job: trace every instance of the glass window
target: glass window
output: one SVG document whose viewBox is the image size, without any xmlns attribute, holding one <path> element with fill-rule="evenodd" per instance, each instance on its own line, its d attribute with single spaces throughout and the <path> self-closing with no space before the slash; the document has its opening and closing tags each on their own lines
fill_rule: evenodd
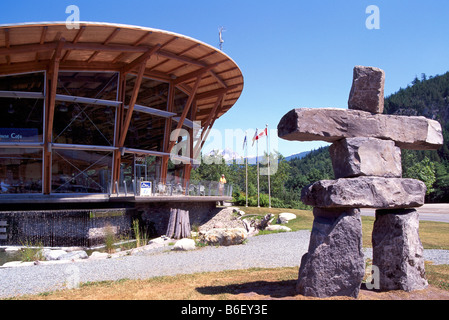
<svg viewBox="0 0 449 320">
<path fill-rule="evenodd" d="M 165 125 L 165 118 L 140 112 L 134 111 L 127 134 L 125 142 L 125 147 L 145 150 L 158 151 L 163 151 L 163 144 Z"/>
<path fill-rule="evenodd" d="M 117 93 L 118 73 L 104 72 L 59 72 L 57 94 L 83 97 L 106 100 L 117 101 Z"/>
<path fill-rule="evenodd" d="M 42 150 L 36 149 L 22 149 L 0 148 L 0 194 L 27 193 L 42 193 Z"/>
<path fill-rule="evenodd" d="M 175 90 L 175 96 L 173 110 L 172 112 L 176 113 L 179 116 L 181 116 L 184 110 L 184 108 L 187 102 L 188 98 L 187 94 L 177 88 Z M 191 118 L 190 117 L 192 106 L 187 115 L 187 118 Z"/>
<path fill-rule="evenodd" d="M 52 193 L 108 193 L 110 188 L 112 161 L 113 152 L 76 150 L 57 150 L 53 149 L 52 160 Z"/>
<path fill-rule="evenodd" d="M 74 144 L 108 146 L 113 146 L 115 118 L 115 109 L 114 107 L 76 103 L 57 102 L 55 109 L 53 131 L 53 143 Z"/>
<path fill-rule="evenodd" d="M 0 98 L 0 142 L 43 142 L 43 111 L 44 99 L 26 99 Z"/>
<path fill-rule="evenodd" d="M 143 78 L 137 99 L 136 104 L 160 110 L 167 110 L 168 92 L 169 88 L 169 84 L 164 82 L 147 78 Z M 126 93 L 125 104 L 128 105 L 130 101 L 134 86 L 136 77 L 135 75 L 128 75 L 126 80 L 126 84 L 127 88 Z"/>
<path fill-rule="evenodd" d="M 34 92 L 44 92 L 45 84 L 45 72 L 40 72 L 38 73 L 31 73 L 14 75 L 6 76 L 0 76 L 0 91 L 11 91 Z"/>
</svg>

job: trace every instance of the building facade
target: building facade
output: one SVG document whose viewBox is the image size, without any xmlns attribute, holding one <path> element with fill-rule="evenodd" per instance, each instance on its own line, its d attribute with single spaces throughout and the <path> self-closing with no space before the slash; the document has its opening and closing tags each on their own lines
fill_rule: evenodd
<svg viewBox="0 0 449 320">
<path fill-rule="evenodd" d="M 139 192 L 139 181 L 152 181 L 152 193 L 166 192 L 164 185 L 177 186 L 179 193 L 186 194 L 193 161 L 198 155 L 214 122 L 235 104 L 243 89 L 243 76 L 237 64 L 220 50 L 185 36 L 160 30 L 122 25 L 98 23 L 81 23 L 79 29 L 68 29 L 64 23 L 0 25 L 0 195 L 20 195 L 39 194 L 43 196 L 62 194 L 111 194 Z"/>
</svg>

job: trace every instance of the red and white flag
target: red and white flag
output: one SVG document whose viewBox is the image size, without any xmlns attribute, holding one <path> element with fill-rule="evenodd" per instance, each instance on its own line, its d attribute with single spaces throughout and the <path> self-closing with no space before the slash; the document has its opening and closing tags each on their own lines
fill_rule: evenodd
<svg viewBox="0 0 449 320">
<path fill-rule="evenodd" d="M 253 142 L 253 146 L 255 141 L 260 139 L 261 137 L 266 136 L 268 135 L 267 130 L 267 129 L 266 127 L 263 131 L 258 134 L 257 131 L 257 129 L 255 135 L 252 140 Z"/>
</svg>

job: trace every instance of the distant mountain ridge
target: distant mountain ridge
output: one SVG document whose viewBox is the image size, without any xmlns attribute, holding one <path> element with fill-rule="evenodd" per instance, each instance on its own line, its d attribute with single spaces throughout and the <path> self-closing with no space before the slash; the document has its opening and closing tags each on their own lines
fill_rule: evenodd
<svg viewBox="0 0 449 320">
<path fill-rule="evenodd" d="M 293 159 L 297 159 L 297 158 L 301 159 L 303 158 L 311 152 L 312 151 L 305 151 L 303 152 L 291 155 L 287 157 L 284 158 L 286 159 L 284 160 L 289 161 Z"/>
</svg>

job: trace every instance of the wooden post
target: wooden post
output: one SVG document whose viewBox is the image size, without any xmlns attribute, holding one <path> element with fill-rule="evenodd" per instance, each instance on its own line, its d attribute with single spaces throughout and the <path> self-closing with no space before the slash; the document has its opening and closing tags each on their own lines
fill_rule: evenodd
<svg viewBox="0 0 449 320">
<path fill-rule="evenodd" d="M 117 109 L 115 124 L 115 135 L 114 146 L 119 147 L 120 134 L 123 122 L 124 108 L 125 99 L 126 95 L 126 75 L 120 72 L 119 87 L 119 96 L 118 94 L 119 99 L 122 103 Z M 112 187 L 112 193 L 118 193 L 118 190 L 116 190 L 116 183 L 120 177 L 121 157 L 121 150 L 115 150 L 113 154 L 113 164 Z"/>
<path fill-rule="evenodd" d="M 54 53 L 52 61 L 48 69 L 49 78 L 47 82 L 48 93 L 46 91 L 46 103 L 45 118 L 46 116 L 44 139 L 44 158 L 43 191 L 47 195 L 51 193 L 51 170 L 52 166 L 51 159 L 51 149 L 53 125 L 55 105 L 55 101 L 57 88 L 59 70 L 61 54 L 66 40 L 62 37 L 59 41 Z"/>
<path fill-rule="evenodd" d="M 175 208 L 170 208 L 170 217 L 166 236 L 170 238 L 178 239 L 190 237 L 191 233 L 191 228 L 190 224 L 189 211 Z"/>
<path fill-rule="evenodd" d="M 166 118 L 165 122 L 163 146 L 163 152 L 168 153 L 169 144 L 170 140 L 170 136 L 172 123 L 172 118 Z M 173 111 L 175 95 L 175 84 L 170 81 L 169 88 L 167 107 L 167 111 L 171 112 Z M 162 156 L 161 175 L 161 182 L 165 184 L 166 180 L 168 167 L 168 163 L 169 157 L 167 156 Z"/>
</svg>

